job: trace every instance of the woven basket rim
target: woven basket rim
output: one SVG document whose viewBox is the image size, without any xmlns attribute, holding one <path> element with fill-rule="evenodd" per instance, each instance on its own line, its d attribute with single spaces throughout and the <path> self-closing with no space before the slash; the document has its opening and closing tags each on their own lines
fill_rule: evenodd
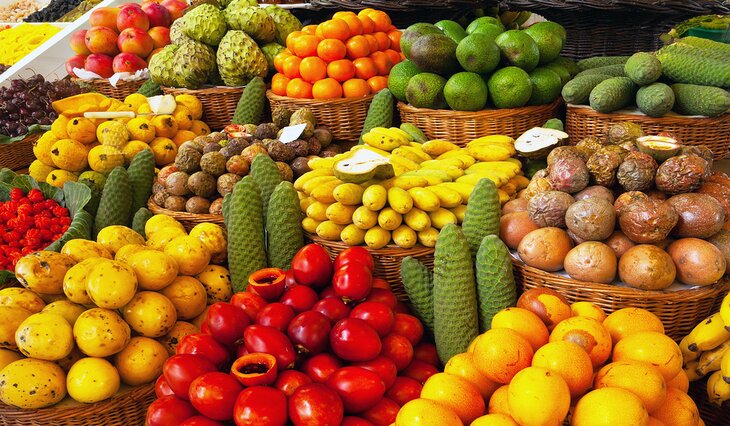
<svg viewBox="0 0 730 426">
<path fill-rule="evenodd" d="M 228 86 L 218 86 L 204 87 L 197 89 L 178 88 L 167 86 L 161 86 L 161 91 L 166 92 L 184 94 L 216 93 L 231 93 L 242 92 L 245 86 L 230 87 Z"/>
<path fill-rule="evenodd" d="M 280 102 L 311 104 L 315 105 L 322 104 L 334 106 L 350 104 L 363 103 L 373 99 L 375 94 L 370 94 L 366 96 L 354 98 L 341 98 L 319 99 L 296 98 L 278 95 L 273 93 L 271 90 L 267 90 L 266 95 L 269 100 Z"/>
<path fill-rule="evenodd" d="M 207 214 L 197 214 L 186 212 L 178 212 L 166 209 L 155 203 L 151 196 L 147 204 L 148 208 L 155 214 L 162 214 L 173 217 L 177 220 L 183 219 L 184 220 L 196 220 L 202 222 L 208 222 L 219 221 L 223 219 L 223 215 Z"/>
<path fill-rule="evenodd" d="M 111 85 L 108 79 L 101 78 L 95 79 L 83 79 L 72 77 L 71 79 L 74 83 L 78 83 L 98 85 Z M 119 80 L 116 85 L 116 87 L 123 86 L 140 85 L 144 84 L 145 80 Z"/>
<path fill-rule="evenodd" d="M 446 115 L 452 118 L 475 119 L 492 116 L 505 116 L 524 115 L 549 112 L 559 106 L 563 103 L 563 98 L 559 96 L 556 100 L 548 104 L 533 106 L 526 106 L 517 108 L 495 109 L 485 109 L 477 111 L 458 111 L 447 109 L 440 109 L 420 108 L 414 107 L 401 101 L 397 103 L 398 109 L 409 113 L 427 116 L 442 116 Z"/>
<path fill-rule="evenodd" d="M 378 249 L 372 249 L 366 246 L 362 246 L 375 255 L 396 257 L 417 256 L 423 256 L 434 252 L 434 248 L 424 246 L 419 243 L 414 247 L 406 249 L 393 244 L 389 244 L 382 248 Z M 304 234 L 306 238 L 318 244 L 331 247 L 343 249 L 354 247 L 340 241 L 333 241 L 324 239 L 315 234 L 310 233 L 305 231 Z"/>
<path fill-rule="evenodd" d="M 730 111 L 716 117 L 695 117 L 676 115 L 672 115 L 660 117 L 650 117 L 642 114 L 618 113 L 601 113 L 592 109 L 572 104 L 567 104 L 567 109 L 574 114 L 589 117 L 614 121 L 625 119 L 628 120 L 643 122 L 660 123 L 668 125 L 687 126 L 710 126 L 719 123 L 730 122 Z"/>
</svg>

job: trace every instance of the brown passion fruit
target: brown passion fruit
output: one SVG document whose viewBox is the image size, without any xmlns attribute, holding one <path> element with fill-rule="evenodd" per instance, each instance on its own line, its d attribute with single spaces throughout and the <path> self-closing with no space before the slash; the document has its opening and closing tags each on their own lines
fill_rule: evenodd
<svg viewBox="0 0 730 426">
<path fill-rule="evenodd" d="M 730 218 L 730 187 L 718 183 L 712 182 L 705 182 L 696 192 L 709 195 L 716 199 L 722 206 L 726 217 Z"/>
<path fill-rule="evenodd" d="M 623 208 L 619 216 L 619 224 L 622 231 L 633 241 L 640 244 L 649 243 L 647 244 L 656 243 L 667 238 L 670 232 L 678 222 L 678 215 L 675 209 L 667 202 L 663 202 L 651 200 L 644 201 L 636 201 Z"/>
<path fill-rule="evenodd" d="M 629 205 L 635 202 L 640 201 L 645 201 L 650 198 L 644 193 L 639 191 L 630 191 L 622 194 L 617 197 L 614 203 L 614 208 L 619 216 L 625 208 Z"/>
<path fill-rule="evenodd" d="M 668 247 L 667 252 L 674 262 L 677 272 L 677 279 L 684 284 L 691 285 L 703 286 L 712 284 L 718 281 L 725 273 L 727 264 L 723 254 L 716 246 L 709 242 L 698 238 L 684 238 L 675 241 Z"/>
<path fill-rule="evenodd" d="M 607 245 L 603 243 L 595 241 L 588 241 L 576 246 L 568 252 L 564 261 L 564 266 L 565 270 L 571 278 L 582 281 L 610 284 L 615 278 L 617 270 L 617 258 L 613 249 Z"/>
<path fill-rule="evenodd" d="M 662 290 L 670 286 L 674 282 L 676 275 L 676 267 L 670 255 L 665 251 L 653 245 L 647 244 L 641 244 L 633 247 L 626 251 L 619 260 L 618 265 L 618 271 L 620 279 L 629 286 L 644 290 Z"/>
<path fill-rule="evenodd" d="M 562 270 L 565 257 L 573 246 L 572 242 L 566 231 L 555 227 L 546 227 L 529 232 L 518 245 L 518 253 L 521 259 L 528 265 L 549 272 Z"/>
<path fill-rule="evenodd" d="M 698 193 L 686 193 L 676 195 L 668 199 L 668 203 L 672 205 L 678 214 L 678 222 L 671 232 L 672 236 L 683 237 L 709 238 L 721 229 L 725 221 L 725 213 L 723 207 L 716 199 L 709 195 Z"/>
<path fill-rule="evenodd" d="M 634 247 L 636 244 L 629 239 L 622 231 L 616 230 L 603 242 L 613 249 L 615 254 L 617 258 L 621 258 L 624 253 L 632 247 Z"/>
<path fill-rule="evenodd" d="M 564 228 L 566 224 L 565 220 L 566 212 L 575 201 L 573 197 L 565 192 L 553 190 L 539 193 L 532 197 L 528 202 L 527 211 L 530 218 L 534 223 L 541 227 L 555 227 Z"/>
<path fill-rule="evenodd" d="M 518 198 L 511 200 L 504 204 L 502 208 L 502 215 L 506 215 L 511 213 L 520 212 L 526 212 L 527 210 L 528 200 L 523 198 Z"/>
<path fill-rule="evenodd" d="M 614 206 L 606 200 L 602 198 L 591 197 L 572 204 L 567 210 L 565 216 L 565 222 L 569 230 L 579 238 L 588 241 L 600 241 L 609 237 L 615 228 L 616 216 Z"/>
<path fill-rule="evenodd" d="M 574 195 L 575 200 L 578 201 L 588 198 L 594 197 L 604 199 L 613 205 L 615 198 L 611 190 L 603 186 L 596 185 L 588 187 Z"/>
<path fill-rule="evenodd" d="M 711 237 L 707 241 L 709 242 L 719 249 L 723 254 L 726 260 L 726 265 L 730 265 L 730 231 L 723 229 Z"/>
<path fill-rule="evenodd" d="M 510 249 L 517 249 L 523 238 L 529 233 L 539 228 L 540 227 L 530 220 L 528 213 L 524 210 L 504 215 L 500 218 L 500 237 Z"/>
</svg>

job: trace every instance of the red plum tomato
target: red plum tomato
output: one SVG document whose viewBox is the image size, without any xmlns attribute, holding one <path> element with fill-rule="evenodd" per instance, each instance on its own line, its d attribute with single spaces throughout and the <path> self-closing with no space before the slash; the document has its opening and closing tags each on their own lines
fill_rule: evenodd
<svg viewBox="0 0 730 426">
<path fill-rule="evenodd" d="M 414 346 L 418 344 L 423 336 L 424 330 L 423 326 L 419 319 L 412 315 L 401 313 L 396 313 L 392 333 L 406 337 L 411 343 Z"/>
<path fill-rule="evenodd" d="M 262 297 L 260 295 L 249 292 L 238 292 L 232 296 L 230 303 L 242 309 L 248 316 L 251 321 L 255 320 L 259 311 L 266 306 L 268 302 Z"/>
<path fill-rule="evenodd" d="M 252 322 L 247 314 L 240 308 L 230 303 L 222 302 L 217 302 L 209 307 L 205 322 L 212 336 L 218 341 L 224 345 L 231 345 L 242 338 L 244 329 Z"/>
<path fill-rule="evenodd" d="M 155 385 L 155 393 L 157 398 L 162 398 L 163 396 L 174 395 L 174 393 L 170 387 L 168 383 L 164 377 L 164 375 L 160 375 L 158 379 L 156 380 Z"/>
<path fill-rule="evenodd" d="M 288 289 L 298 285 L 298 284 L 295 277 L 294 272 L 291 268 L 290 270 L 286 271 L 285 276 L 285 289 Z"/>
<path fill-rule="evenodd" d="M 313 383 L 312 379 L 301 371 L 293 370 L 286 370 L 279 373 L 279 374 L 274 384 L 274 387 L 284 392 L 287 398 L 291 396 L 299 387 L 308 384 Z"/>
<path fill-rule="evenodd" d="M 402 375 L 413 379 L 417 381 L 423 385 L 429 377 L 439 372 L 437 368 L 432 365 L 418 360 L 414 360 L 402 371 Z"/>
<path fill-rule="evenodd" d="M 319 299 L 317 293 L 310 287 L 300 285 L 287 290 L 283 294 L 279 300 L 279 302 L 291 307 L 297 314 L 311 309 Z"/>
<path fill-rule="evenodd" d="M 401 407 L 411 400 L 419 398 L 422 388 L 422 384 L 411 378 L 398 376 L 396 379 L 392 387 L 387 391 L 385 396 L 400 405 Z"/>
<path fill-rule="evenodd" d="M 224 421 L 229 420 L 233 417 L 233 411 L 237 395 L 243 390 L 243 386 L 234 378 L 231 375 L 220 372 L 212 372 L 201 375 L 191 383 L 189 393 L 190 401 L 194 408 L 203 415 L 211 419 Z"/>
<path fill-rule="evenodd" d="M 347 264 L 355 262 L 361 263 L 365 266 L 372 272 L 374 272 L 374 262 L 373 258 L 367 249 L 361 246 L 353 246 L 341 251 L 336 257 L 334 263 L 334 269 L 336 270 Z"/>
<path fill-rule="evenodd" d="M 425 362 L 429 364 L 437 367 L 440 365 L 440 361 L 436 347 L 434 344 L 426 342 L 422 342 L 414 347 L 414 360 Z"/>
<path fill-rule="evenodd" d="M 277 375 L 277 359 L 272 355 L 264 353 L 252 353 L 241 356 L 234 361 L 231 367 L 231 375 L 239 381 L 243 386 L 268 386 L 275 382 Z"/>
<path fill-rule="evenodd" d="M 330 320 L 331 324 L 334 324 L 338 321 L 347 317 L 351 311 L 351 308 L 346 305 L 339 297 L 331 297 L 329 298 L 324 298 L 316 303 L 312 308 L 313 311 L 320 312 Z"/>
<path fill-rule="evenodd" d="M 163 365 L 163 374 L 170 387 L 177 397 L 185 400 L 189 400 L 189 390 L 191 382 L 203 374 L 217 371 L 215 365 L 205 358 L 199 355 L 185 354 L 176 354 L 167 359 Z"/>
<path fill-rule="evenodd" d="M 260 310 L 256 318 L 256 324 L 272 327 L 280 331 L 285 332 L 287 329 L 289 322 L 294 318 L 295 314 L 292 308 L 282 303 L 271 303 Z"/>
<path fill-rule="evenodd" d="M 224 424 L 218 421 L 208 418 L 204 416 L 194 416 L 182 422 L 179 426 L 224 426 Z"/>
<path fill-rule="evenodd" d="M 390 284 L 385 280 L 381 278 L 376 277 L 374 278 L 373 279 L 373 288 L 378 288 L 387 290 L 392 291 Z"/>
<path fill-rule="evenodd" d="M 312 381 L 319 383 L 324 383 L 337 370 L 342 366 L 341 361 L 333 355 L 328 353 L 321 353 L 305 360 L 300 370 L 307 375 Z"/>
<path fill-rule="evenodd" d="M 332 277 L 333 269 L 332 262 L 328 254 L 323 247 L 316 244 L 310 244 L 305 246 L 297 252 L 293 259 L 291 268 L 294 272 L 294 276 L 297 283 L 305 286 L 318 287 L 323 287 L 329 284 Z"/>
<path fill-rule="evenodd" d="M 296 426 L 308 426 L 339 425 L 342 421 L 344 414 L 343 402 L 335 391 L 323 384 L 314 383 L 299 387 L 289 399 L 288 404 L 288 410 L 290 421 Z"/>
<path fill-rule="evenodd" d="M 244 341 L 246 348 L 250 353 L 259 352 L 271 354 L 276 357 L 279 369 L 286 369 L 291 368 L 296 360 L 296 353 L 293 346 L 285 334 L 275 328 L 261 325 L 252 325 L 247 327 L 244 333 Z"/>
<path fill-rule="evenodd" d="M 180 341 L 176 347 L 176 354 L 189 354 L 201 356 L 205 358 L 216 366 L 221 367 L 228 363 L 229 359 L 229 351 L 221 344 L 208 334 L 197 333 L 186 336 Z"/>
<path fill-rule="evenodd" d="M 397 306 L 398 301 L 395 295 L 392 291 L 388 289 L 378 288 L 374 287 L 366 298 L 365 300 L 368 302 L 375 302 L 382 303 L 386 305 L 392 310 Z"/>
<path fill-rule="evenodd" d="M 395 334 L 390 334 L 382 339 L 382 348 L 381 355 L 393 360 L 399 372 L 409 366 L 413 358 L 413 348 L 408 339 L 403 336 Z"/>
<path fill-rule="evenodd" d="M 322 290 L 319 294 L 319 298 L 321 299 L 334 298 L 339 298 L 339 297 L 336 293 L 333 287 L 329 286 L 328 286 Z"/>
<path fill-rule="evenodd" d="M 148 407 L 146 421 L 149 426 L 178 426 L 185 420 L 198 414 L 194 407 L 187 401 L 172 395 L 168 395 L 156 400 Z"/>
<path fill-rule="evenodd" d="M 363 320 L 355 318 L 348 318 L 338 321 L 330 332 L 330 345 L 334 354 L 346 361 L 355 362 L 362 362 L 372 360 L 380 354 L 382 346 L 380 338 L 375 330 Z"/>
<path fill-rule="evenodd" d="M 386 390 L 382 379 L 375 373 L 360 367 L 349 366 L 341 368 L 331 375 L 325 384 L 335 390 L 343 401 L 345 412 L 349 414 L 356 414 L 367 410 L 373 407 L 376 403 L 382 399 Z"/>
<path fill-rule="evenodd" d="M 374 424 L 360 417 L 350 416 L 346 416 L 343 420 L 340 426 L 374 426 Z"/>
<path fill-rule="evenodd" d="M 348 317 L 361 319 L 365 321 L 382 337 L 390 333 L 394 322 L 394 315 L 391 309 L 386 304 L 375 302 L 368 302 L 366 301 L 355 306 L 350 313 Z"/>
<path fill-rule="evenodd" d="M 372 289 L 372 272 L 364 265 L 360 263 L 349 263 L 336 270 L 332 279 L 332 284 L 335 291 L 343 299 L 355 301 L 365 299 Z"/>
<path fill-rule="evenodd" d="M 388 426 L 395 422 L 400 406 L 392 400 L 388 398 L 383 398 L 371 408 L 361 414 L 363 417 L 377 426 Z"/>
<path fill-rule="evenodd" d="M 285 280 L 286 276 L 284 271 L 278 268 L 266 268 L 253 272 L 249 277 L 247 291 L 257 294 L 261 296 L 268 301 L 273 301 L 280 297 L 284 290 L 286 285 Z"/>
<path fill-rule="evenodd" d="M 287 424 L 288 417 L 287 412 L 287 399 L 283 392 L 272 387 L 256 386 L 247 388 L 238 394 L 233 413 L 234 420 L 237 426 L 283 426 Z"/>
<path fill-rule="evenodd" d="M 288 337 L 295 346 L 298 353 L 314 355 L 323 352 L 328 346 L 329 333 L 331 328 L 330 320 L 324 315 L 316 311 L 305 311 L 296 316 L 289 324 L 287 332 Z"/>
<path fill-rule="evenodd" d="M 353 364 L 353 366 L 364 368 L 377 374 L 385 384 L 386 389 L 389 389 L 394 383 L 398 373 L 396 365 L 391 359 L 381 355 L 370 361 Z"/>
</svg>

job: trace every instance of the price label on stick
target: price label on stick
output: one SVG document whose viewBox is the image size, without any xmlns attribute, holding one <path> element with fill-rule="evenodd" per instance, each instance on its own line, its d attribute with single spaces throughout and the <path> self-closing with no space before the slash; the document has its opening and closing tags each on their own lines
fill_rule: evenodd
<svg viewBox="0 0 730 426">
<path fill-rule="evenodd" d="M 282 132 L 279 138 L 280 142 L 285 143 L 290 143 L 299 138 L 306 128 L 306 124 L 302 123 L 304 124 L 299 124 L 285 127 Z"/>
</svg>

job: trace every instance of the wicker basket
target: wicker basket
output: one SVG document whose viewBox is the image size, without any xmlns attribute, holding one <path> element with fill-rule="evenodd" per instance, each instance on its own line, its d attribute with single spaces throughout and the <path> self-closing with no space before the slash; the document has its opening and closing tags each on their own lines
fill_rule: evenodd
<svg viewBox="0 0 730 426">
<path fill-rule="evenodd" d="M 294 111 L 300 108 L 307 108 L 311 109 L 319 125 L 328 127 L 335 140 L 352 141 L 358 140 L 362 131 L 369 106 L 374 96 L 370 95 L 359 98 L 315 99 L 302 99 L 276 95 L 272 91 L 267 91 L 267 97 L 270 103 L 272 112 L 279 110 L 285 110 Z"/>
<path fill-rule="evenodd" d="M 558 291 L 571 302 L 580 301 L 587 301 L 598 304 L 607 314 L 626 307 L 635 307 L 647 309 L 657 315 L 663 321 L 666 335 L 678 341 L 692 330 L 697 323 L 706 318 L 709 314 L 718 310 L 720 302 L 730 288 L 730 279 L 726 278 L 713 285 L 676 291 L 645 291 L 632 288 L 605 284 L 584 282 L 540 270 L 526 265 L 520 260 L 513 258 L 513 267 L 516 281 L 523 291 L 528 289 L 544 287 Z"/>
<path fill-rule="evenodd" d="M 389 245 L 380 249 L 368 249 L 374 259 L 375 269 L 374 276 L 384 279 L 390 283 L 392 290 L 399 300 L 406 302 L 408 301 L 408 297 L 402 283 L 400 273 L 400 268 L 402 259 L 409 256 L 419 260 L 430 269 L 433 269 L 434 255 L 434 249 L 420 245 L 407 249 L 402 248 L 395 245 Z M 350 246 L 342 242 L 329 241 L 321 238 L 316 235 L 305 233 L 305 239 L 322 246 L 328 253 L 333 260 L 338 254 Z"/>
<path fill-rule="evenodd" d="M 140 87 L 144 84 L 145 80 L 123 81 L 118 81 L 116 87 L 111 85 L 107 79 L 100 79 L 84 80 L 76 78 L 72 78 L 71 80 L 83 88 L 88 88 L 93 91 L 100 93 L 106 96 L 120 100 L 124 100 L 129 95 L 138 91 Z"/>
<path fill-rule="evenodd" d="M 712 118 L 692 118 L 676 115 L 672 115 L 656 118 L 649 117 L 642 114 L 617 113 L 607 114 L 600 113 L 590 108 L 567 105 L 566 124 L 567 132 L 570 136 L 570 143 L 575 144 L 582 139 L 589 136 L 595 136 L 601 138 L 610 126 L 619 122 L 630 121 L 639 124 L 647 134 L 657 134 L 663 132 L 672 132 L 682 144 L 693 145 L 705 145 L 712 150 L 715 159 L 722 159 L 730 156 L 730 113 Z"/>
<path fill-rule="evenodd" d="M 68 397 L 57 405 L 47 408 L 35 410 L 24 410 L 2 404 L 0 404 L 0 425 L 53 426 L 80 426 L 95 425 L 114 426 L 145 425 L 147 407 L 155 400 L 154 384 L 149 384 L 132 388 L 125 388 L 108 400 L 92 404 L 83 404 L 75 402 Z"/>
<path fill-rule="evenodd" d="M 703 379 L 695 382 L 691 382 L 688 393 L 692 398 L 699 410 L 700 416 L 706 425 L 726 425 L 730 424 L 730 403 L 725 403 L 721 408 L 711 403 L 708 398 L 706 388 L 707 380 Z"/>
<path fill-rule="evenodd" d="M 14 171 L 26 170 L 32 162 L 36 159 L 33 150 L 33 146 L 36 140 L 40 137 L 42 133 L 35 133 L 27 136 L 20 141 L 7 144 L 0 144 L 0 168 L 8 168 Z"/>
<path fill-rule="evenodd" d="M 161 207 L 154 202 L 151 197 L 148 201 L 147 206 L 150 211 L 155 214 L 163 214 L 172 217 L 182 224 L 188 232 L 195 226 L 202 223 L 213 223 L 225 228 L 223 216 L 221 215 L 207 214 L 196 214 L 185 212 L 179 212 L 166 209 Z"/>
<path fill-rule="evenodd" d="M 495 6 L 498 2 L 494 0 L 444 0 L 436 2 L 429 0 L 309 0 L 309 3 L 316 7 L 329 9 L 333 12 L 339 10 L 349 10 L 358 11 L 365 8 L 372 8 L 385 11 L 389 14 L 392 21 L 398 28 L 404 28 L 416 22 L 436 22 L 443 19 L 459 20 L 467 15 L 469 20 L 473 19 L 472 10 L 489 6 Z M 319 23 L 322 19 L 322 11 L 317 10 L 318 16 L 312 16 Z M 331 13 L 325 13 L 325 16 L 331 16 Z"/>
<path fill-rule="evenodd" d="M 402 102 L 398 102 L 398 108 L 402 122 L 414 124 L 425 133 L 429 139 L 445 139 L 460 145 L 465 144 L 471 140 L 484 136 L 497 134 L 506 135 L 516 139 L 524 132 L 534 127 L 543 125 L 548 119 L 558 117 L 563 104 L 562 97 L 550 104 L 510 109 L 492 109 L 473 112 L 456 111 L 441 109 L 416 108 Z"/>
<path fill-rule="evenodd" d="M 203 119 L 212 130 L 221 130 L 231 123 L 237 104 L 243 92 L 244 87 L 230 87 L 218 86 L 194 90 L 180 88 L 166 87 L 162 87 L 162 93 L 176 95 L 188 94 L 197 97 L 201 102 L 203 106 Z"/>
</svg>

